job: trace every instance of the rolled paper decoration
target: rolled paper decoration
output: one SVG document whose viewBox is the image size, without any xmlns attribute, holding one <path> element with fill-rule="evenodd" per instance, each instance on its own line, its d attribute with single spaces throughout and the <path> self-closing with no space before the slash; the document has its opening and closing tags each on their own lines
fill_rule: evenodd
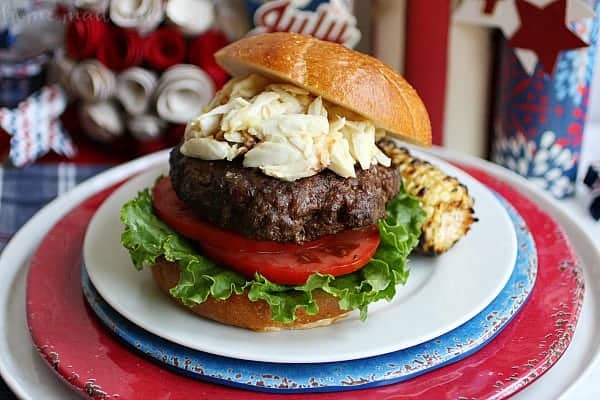
<svg viewBox="0 0 600 400">
<path fill-rule="evenodd" d="M 74 66 L 71 72 L 69 82 L 72 89 L 77 96 L 89 102 L 93 102 L 106 100 L 114 94 L 116 83 L 116 79 L 114 73 L 97 60 L 88 60 Z"/>
<path fill-rule="evenodd" d="M 165 11 L 167 20 L 183 33 L 185 36 L 195 36 L 208 30 L 213 24 L 215 20 L 215 9 L 212 1 L 208 0 L 168 0 L 166 6 Z"/>
<path fill-rule="evenodd" d="M 133 115 L 139 115 L 145 113 L 148 109 L 150 105 L 153 93 L 157 85 L 157 75 L 148 70 L 138 67 L 134 67 L 124 71 L 118 76 L 117 81 L 116 96 L 127 113 Z"/>
<path fill-rule="evenodd" d="M 166 127 L 167 123 L 155 115 L 147 114 L 140 115 L 129 117 L 127 123 L 127 127 L 132 136 L 139 141 L 152 141 L 162 137 Z"/>
<path fill-rule="evenodd" d="M 209 74 L 215 83 L 217 89 L 221 88 L 228 80 L 230 76 L 215 62 L 214 54 L 221 48 L 228 44 L 228 40 L 222 31 L 212 30 L 199 36 L 190 43 L 188 58 L 191 64 L 195 65 L 201 68 Z"/>
<path fill-rule="evenodd" d="M 214 94 L 215 88 L 213 81 L 203 70 L 193 65 L 186 64 L 182 64 L 170 68 L 163 75 L 160 80 L 155 94 L 156 104 L 156 111 L 161 118 L 172 123 L 181 124 L 186 123 L 192 118 L 197 115 L 201 108 L 209 102 Z"/>
<path fill-rule="evenodd" d="M 583 181 L 585 185 L 594 190 L 600 189 L 600 161 L 596 161 L 598 162 L 594 162 L 589 166 Z"/>
<path fill-rule="evenodd" d="M 108 9 L 109 4 L 111 0 L 75 0 L 74 5 L 78 8 L 88 10 L 95 13 L 100 14 L 105 14 Z"/>
<path fill-rule="evenodd" d="M 584 22 L 575 23 L 577 32 L 590 43 L 589 47 L 575 50 L 563 51 L 558 58 L 553 74 L 547 74 L 539 62 L 532 75 L 526 72 L 512 49 L 505 45 L 503 46 L 498 87 L 499 93 L 495 95 L 497 104 L 494 120 L 493 159 L 498 163 L 522 175 L 557 198 L 564 198 L 575 193 L 578 165 L 581 151 L 598 36 L 599 22 L 598 17 Z"/>
<path fill-rule="evenodd" d="M 75 92 L 71 84 L 70 77 L 73 70 L 76 64 L 74 60 L 67 58 L 64 53 L 57 51 L 56 55 L 49 65 L 48 74 L 48 82 L 53 83 L 58 83 L 65 91 L 69 95 L 74 95 Z"/>
<path fill-rule="evenodd" d="M 182 63 L 186 59 L 187 48 L 186 41 L 177 29 L 169 27 L 164 27 L 156 30 L 147 37 L 144 44 L 144 60 L 153 68 L 160 71 L 164 70 L 174 65 Z"/>
<path fill-rule="evenodd" d="M 115 25 L 125 28 L 134 28 L 143 34 L 150 32 L 157 28 L 162 22 L 165 16 L 164 11 L 163 0 L 119 0 L 110 2 L 109 16 Z"/>
<path fill-rule="evenodd" d="M 65 45 L 68 56 L 76 60 L 88 58 L 93 58 L 96 54 L 98 48 L 103 41 L 107 30 L 107 26 L 100 16 L 89 15 L 84 17 L 80 15 L 73 18 L 66 28 L 65 37 Z"/>
<path fill-rule="evenodd" d="M 141 64 L 143 60 L 143 41 L 137 31 L 129 29 L 125 29 L 113 27 L 107 31 L 105 37 L 98 49 L 97 54 L 97 58 L 105 65 L 112 70 L 119 71 L 136 66 Z"/>
<path fill-rule="evenodd" d="M 114 101 L 109 100 L 93 103 L 85 103 L 80 106 L 79 111 L 79 115 L 81 126 L 87 136 L 96 141 L 103 143 L 111 143 L 124 135 L 125 131 L 125 127 L 122 116 L 117 105 Z"/>
</svg>

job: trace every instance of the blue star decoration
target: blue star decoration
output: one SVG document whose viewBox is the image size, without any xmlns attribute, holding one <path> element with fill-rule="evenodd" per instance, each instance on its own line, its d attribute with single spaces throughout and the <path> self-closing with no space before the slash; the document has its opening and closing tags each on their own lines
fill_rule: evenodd
<svg viewBox="0 0 600 400">
<path fill-rule="evenodd" d="M 51 85 L 30 96 L 13 109 L 4 108 L 0 109 L 0 126 L 11 136 L 9 157 L 13 165 L 20 167 L 33 162 L 46 154 L 51 150 L 66 157 L 72 157 L 75 153 L 75 149 L 69 136 L 63 127 L 59 119 L 60 115 L 64 112 L 67 102 L 65 92 L 58 85 Z"/>
</svg>

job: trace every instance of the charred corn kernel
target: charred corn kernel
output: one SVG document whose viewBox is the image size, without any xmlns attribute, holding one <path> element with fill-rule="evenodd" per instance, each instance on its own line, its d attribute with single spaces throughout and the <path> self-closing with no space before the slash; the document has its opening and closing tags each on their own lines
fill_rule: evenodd
<svg viewBox="0 0 600 400">
<path fill-rule="evenodd" d="M 407 149 L 397 146 L 395 142 L 385 140 L 378 143 L 380 147 L 392 160 L 392 165 L 397 166 L 400 170 L 406 190 L 411 194 L 419 198 L 427 216 L 423 224 L 423 230 L 419 246 L 420 251 L 431 254 L 439 254 L 448 250 L 468 232 L 472 223 L 476 221 L 473 208 L 474 202 L 473 198 L 469 195 L 467 187 L 456 179 L 445 174 L 442 170 L 426 161 L 413 157 Z"/>
</svg>

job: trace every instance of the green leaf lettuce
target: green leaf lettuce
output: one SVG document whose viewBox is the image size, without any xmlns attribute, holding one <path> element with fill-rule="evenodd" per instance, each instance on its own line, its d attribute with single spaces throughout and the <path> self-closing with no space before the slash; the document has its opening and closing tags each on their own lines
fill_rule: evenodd
<svg viewBox="0 0 600 400">
<path fill-rule="evenodd" d="M 233 294 L 240 294 L 246 291 L 250 301 L 264 300 L 270 305 L 273 321 L 290 322 L 294 320 L 296 309 L 304 308 L 308 314 L 315 315 L 319 310 L 313 298 L 313 291 L 319 289 L 338 298 L 340 307 L 346 310 L 360 309 L 361 319 L 366 319 L 368 305 L 382 299 L 390 300 L 395 296 L 397 284 L 406 284 L 409 273 L 406 265 L 409 254 L 418 243 L 425 214 L 421 208 L 417 199 L 408 195 L 402 187 L 400 192 L 387 206 L 387 218 L 378 222 L 381 242 L 374 256 L 368 264 L 361 269 L 350 274 L 338 277 L 316 273 L 310 276 L 305 284 L 298 286 L 277 285 L 258 273 L 252 281 L 235 272 L 222 267 L 200 254 L 194 246 L 159 219 L 153 212 L 152 199 L 149 188 L 143 191 L 122 207 L 120 217 L 125 229 L 121 238 L 122 244 L 129 250 L 134 266 L 139 270 L 153 264 L 160 258 L 177 263 L 181 271 L 179 284 L 170 290 L 171 295 L 179 299 L 188 307 L 202 303 L 210 296 L 223 301 Z"/>
</svg>

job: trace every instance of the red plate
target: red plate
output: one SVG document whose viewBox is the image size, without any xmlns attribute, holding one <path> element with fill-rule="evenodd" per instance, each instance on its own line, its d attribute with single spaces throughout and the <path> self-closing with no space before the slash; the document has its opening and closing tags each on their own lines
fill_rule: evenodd
<svg viewBox="0 0 600 400">
<path fill-rule="evenodd" d="M 529 384 L 550 368 L 565 351 L 573 335 L 583 300 L 583 276 L 577 260 L 562 230 L 551 217 L 509 186 L 475 169 L 466 169 L 475 177 L 502 195 L 513 204 L 528 224 L 538 247 L 539 264 L 537 282 L 529 301 L 511 323 L 487 347 L 461 361 L 405 382 L 385 387 L 338 393 L 277 395 L 244 391 L 185 378 L 170 372 L 145 359 L 121 344 L 106 330 L 86 306 L 80 289 L 80 270 L 83 237 L 89 221 L 98 207 L 114 188 L 110 188 L 85 201 L 63 218 L 46 236 L 32 260 L 27 287 L 27 316 L 33 340 L 42 356 L 69 385 L 95 398 L 148 399 L 229 398 L 242 399 L 269 399 L 279 397 L 287 399 L 348 399 L 371 398 L 417 399 L 428 398 L 442 399 L 507 397 Z"/>
</svg>

